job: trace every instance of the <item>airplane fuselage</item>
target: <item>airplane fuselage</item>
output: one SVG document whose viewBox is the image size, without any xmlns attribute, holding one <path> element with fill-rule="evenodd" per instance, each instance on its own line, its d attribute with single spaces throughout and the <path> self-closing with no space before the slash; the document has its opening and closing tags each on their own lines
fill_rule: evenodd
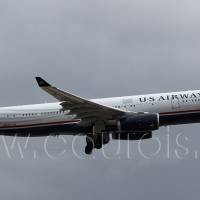
<svg viewBox="0 0 200 200">
<path fill-rule="evenodd" d="M 91 127 L 83 127 L 81 124 L 81 119 L 79 119 L 74 115 L 70 115 L 68 111 L 63 111 L 60 101 L 55 103 L 50 103 L 30 105 L 21 106 L 5 107 L 0 108 L 0 132 L 3 134 L 14 134 L 27 133 L 34 132 L 33 136 L 47 135 L 50 133 L 59 133 L 60 131 L 70 135 L 78 134 L 82 133 L 85 134 L 91 131 Z M 99 104 L 126 111 L 136 112 L 155 113 L 159 113 L 160 126 L 175 125 L 179 124 L 194 123 L 200 122 L 200 90 L 193 91 L 186 91 L 169 93 L 153 94 L 133 96 L 120 97 L 97 99 L 90 100 Z M 44 131 L 48 130 L 48 132 Z"/>
</svg>

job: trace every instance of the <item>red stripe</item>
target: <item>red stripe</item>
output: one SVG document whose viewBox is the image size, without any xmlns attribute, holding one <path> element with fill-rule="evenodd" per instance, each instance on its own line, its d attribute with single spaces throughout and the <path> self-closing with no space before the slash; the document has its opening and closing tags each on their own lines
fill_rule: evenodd
<svg viewBox="0 0 200 200">
<path fill-rule="evenodd" d="M 73 120 L 71 121 L 66 121 L 54 122 L 48 123 L 32 124 L 24 125 L 8 126 L 0 127 L 0 129 L 6 129 L 21 128 L 35 127 L 39 127 L 51 125 L 55 125 L 64 124 L 62 125 L 67 124 L 72 124 L 80 122 L 80 120 Z"/>
</svg>

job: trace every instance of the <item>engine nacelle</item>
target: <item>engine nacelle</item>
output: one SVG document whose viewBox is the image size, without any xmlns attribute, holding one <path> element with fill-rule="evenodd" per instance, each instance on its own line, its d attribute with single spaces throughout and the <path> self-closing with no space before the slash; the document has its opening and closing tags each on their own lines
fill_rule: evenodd
<svg viewBox="0 0 200 200">
<path fill-rule="evenodd" d="M 128 116 L 122 119 L 118 122 L 118 130 L 121 132 L 126 132 L 130 133 L 139 132 L 147 132 L 157 130 L 159 129 L 159 114 L 155 114 L 143 113 L 141 114 L 137 114 Z"/>
</svg>

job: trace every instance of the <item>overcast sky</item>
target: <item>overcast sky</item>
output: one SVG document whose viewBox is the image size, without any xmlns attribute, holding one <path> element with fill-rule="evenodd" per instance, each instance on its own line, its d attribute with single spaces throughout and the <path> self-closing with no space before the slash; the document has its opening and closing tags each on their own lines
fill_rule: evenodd
<svg viewBox="0 0 200 200">
<path fill-rule="evenodd" d="M 54 100 L 38 88 L 34 80 L 34 76 L 41 76 L 57 86 L 87 98 L 105 97 L 196 89 L 200 88 L 199 76 L 200 72 L 200 2 L 195 0 L 68 0 L 0 0 L 0 89 L 1 93 L 0 106 L 5 106 L 49 102 Z M 12 159 L 8 158 L 2 138 L 0 140 L 0 198 L 5 199 L 42 199 L 94 199 L 98 200 L 105 199 L 154 199 L 199 199 L 200 174 L 199 174 L 200 158 L 195 161 L 194 152 L 200 150 L 200 125 L 179 126 L 170 128 L 170 160 L 166 156 L 167 129 L 163 128 L 156 132 L 163 148 L 160 154 L 152 159 L 145 159 L 136 153 L 128 160 L 125 153 L 126 143 L 122 144 L 123 150 L 120 157 L 113 154 L 118 143 L 113 142 L 106 147 L 111 161 L 103 158 L 101 152 L 94 152 L 95 158 L 88 157 L 84 160 L 78 160 L 71 151 L 72 137 L 65 137 L 68 145 L 64 145 L 62 140 L 51 137 L 49 147 L 51 152 L 54 156 L 66 148 L 66 152 L 55 160 L 50 159 L 44 152 L 44 139 L 32 139 L 30 148 L 26 152 L 25 160 L 21 160 L 17 148 Z M 174 154 L 176 137 L 182 132 L 181 142 L 189 148 L 189 155 L 180 160 Z M 145 142 L 145 153 L 155 152 L 155 140 Z M 84 149 L 84 139 L 80 139 L 76 145 L 79 152 Z M 186 153 L 183 148 L 178 148 L 181 155 Z M 33 159 L 33 152 L 37 151 L 37 159 Z M 24 144 L 24 139 L 18 139 L 19 143 Z M 12 140 L 7 138 L 9 145 Z"/>
</svg>

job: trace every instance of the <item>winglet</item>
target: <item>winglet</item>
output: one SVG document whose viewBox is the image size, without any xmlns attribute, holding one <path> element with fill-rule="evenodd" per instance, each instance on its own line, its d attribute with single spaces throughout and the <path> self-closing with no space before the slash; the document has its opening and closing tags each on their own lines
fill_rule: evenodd
<svg viewBox="0 0 200 200">
<path fill-rule="evenodd" d="M 36 77 L 36 80 L 40 88 L 41 87 L 47 87 L 52 86 L 50 84 L 45 81 L 45 80 L 40 77 Z"/>
</svg>

